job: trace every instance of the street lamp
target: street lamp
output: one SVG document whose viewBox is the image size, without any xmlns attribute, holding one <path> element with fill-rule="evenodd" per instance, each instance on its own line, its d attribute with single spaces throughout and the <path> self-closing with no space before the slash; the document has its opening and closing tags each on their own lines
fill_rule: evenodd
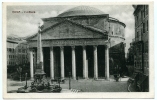
<svg viewBox="0 0 157 100">
<path fill-rule="evenodd" d="M 27 74 L 26 72 L 25 76 L 26 86 L 25 84 L 25 89 L 27 89 Z"/>
<path fill-rule="evenodd" d="M 69 72 L 69 91 L 71 88 L 71 77 L 70 79 L 71 75 L 71 72 Z"/>
</svg>

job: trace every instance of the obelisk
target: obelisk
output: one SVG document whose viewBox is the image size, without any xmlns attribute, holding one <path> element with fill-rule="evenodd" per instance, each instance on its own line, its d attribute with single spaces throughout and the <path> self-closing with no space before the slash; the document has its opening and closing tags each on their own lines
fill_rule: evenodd
<svg viewBox="0 0 157 100">
<path fill-rule="evenodd" d="M 45 74 L 43 65 L 43 61 L 42 48 L 41 34 L 42 25 L 41 27 L 39 22 L 38 30 L 38 34 L 37 39 L 38 37 L 37 42 L 37 66 L 35 71 L 35 75 L 44 75 Z"/>
</svg>

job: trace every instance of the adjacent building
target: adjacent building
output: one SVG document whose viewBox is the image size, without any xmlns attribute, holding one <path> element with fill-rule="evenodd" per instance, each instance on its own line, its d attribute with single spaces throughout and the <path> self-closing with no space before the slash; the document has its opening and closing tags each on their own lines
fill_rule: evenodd
<svg viewBox="0 0 157 100">
<path fill-rule="evenodd" d="M 28 47 L 27 42 L 24 40 L 20 38 L 12 36 L 8 36 L 7 39 L 7 66 L 13 66 L 11 67 L 18 65 L 23 65 L 27 63 L 29 63 L 29 62 Z"/>
<path fill-rule="evenodd" d="M 128 65 L 134 66 L 134 47 L 133 42 L 134 44 L 135 40 L 134 38 L 130 44 L 130 46 L 127 53 L 127 57 L 126 61 L 127 65 Z"/>
<path fill-rule="evenodd" d="M 15 57 L 16 59 L 16 55 L 15 48 L 17 47 L 18 43 L 17 41 L 12 41 L 14 40 L 7 39 L 7 66 L 14 66 L 16 64 L 16 60 Z"/>
<path fill-rule="evenodd" d="M 23 65 L 29 63 L 29 57 L 28 46 L 26 41 L 21 41 L 23 42 L 20 42 L 17 46 L 15 50 L 16 58 L 16 64 L 19 65 Z"/>
<path fill-rule="evenodd" d="M 42 56 L 43 64 L 42 68 L 48 76 L 52 79 L 60 77 L 63 79 L 69 76 L 70 71 L 74 80 L 77 77 L 81 77 L 86 79 L 88 78 L 92 78 L 96 79 L 101 78 L 106 78 L 108 81 L 110 75 L 113 74 L 113 68 L 118 66 L 124 73 L 126 68 L 125 63 L 125 29 L 126 25 L 122 22 L 117 19 L 110 17 L 109 14 L 105 14 L 102 11 L 92 7 L 84 6 L 79 6 L 68 10 L 58 15 L 57 17 L 43 18 L 42 19 L 44 23 L 43 28 L 40 34 L 33 35 L 27 39 L 28 44 L 29 48 L 30 62 L 30 66 L 31 78 L 34 78 L 34 73 L 36 69 L 38 59 L 37 48 L 38 48 L 37 44 L 38 37 L 41 37 L 42 43 L 42 53 L 41 58 Z"/>
<path fill-rule="evenodd" d="M 140 91 L 149 91 L 149 48 L 148 50 L 149 44 L 149 15 L 148 10 L 149 12 L 149 6 L 147 5 L 135 5 L 133 6 L 135 10 L 133 14 L 134 14 L 135 20 L 135 42 L 133 43 L 134 47 L 134 67 L 136 76 L 135 79 L 137 86 L 138 87 Z"/>
</svg>

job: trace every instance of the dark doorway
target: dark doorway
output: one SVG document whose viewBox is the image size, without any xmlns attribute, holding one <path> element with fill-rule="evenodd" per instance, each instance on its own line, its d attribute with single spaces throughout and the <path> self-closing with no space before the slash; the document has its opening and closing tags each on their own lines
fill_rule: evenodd
<svg viewBox="0 0 157 100">
<path fill-rule="evenodd" d="M 79 77 L 83 77 L 83 51 L 82 53 L 83 49 L 82 51 L 82 46 L 78 46 L 76 47 L 75 48 L 76 62 L 76 76 Z"/>
<path fill-rule="evenodd" d="M 101 77 L 105 77 L 105 46 L 103 45 L 99 45 L 97 48 L 98 62 L 98 75 L 101 79 Z"/>
<path fill-rule="evenodd" d="M 60 61 L 60 47 L 54 47 L 53 51 L 54 49 L 54 76 L 56 79 L 60 77 L 61 75 Z"/>
<path fill-rule="evenodd" d="M 65 47 L 64 48 L 64 67 L 65 73 L 65 77 L 68 77 L 69 76 L 69 72 L 71 72 L 72 75 L 72 50 L 71 46 L 67 46 Z"/>
<path fill-rule="evenodd" d="M 47 76 L 50 77 L 50 48 L 48 47 L 44 47 L 43 50 L 43 60 L 44 66 L 44 70 Z"/>
<path fill-rule="evenodd" d="M 89 78 L 93 78 L 94 76 L 94 60 L 93 56 L 94 58 L 93 46 L 86 46 L 86 51 L 88 63 L 87 66 L 88 64 L 88 74 Z"/>
</svg>

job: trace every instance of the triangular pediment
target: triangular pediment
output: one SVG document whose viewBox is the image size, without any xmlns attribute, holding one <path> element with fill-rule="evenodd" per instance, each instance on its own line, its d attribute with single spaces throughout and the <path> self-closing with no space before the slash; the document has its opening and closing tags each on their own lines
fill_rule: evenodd
<svg viewBox="0 0 157 100">
<path fill-rule="evenodd" d="M 60 23 L 57 23 L 59 24 L 53 26 L 53 27 L 48 28 L 48 29 L 43 31 L 41 35 L 42 39 L 42 40 L 57 39 L 72 39 L 87 38 L 105 38 L 107 35 L 104 33 L 91 27 L 84 26 L 79 24 L 68 21 L 64 21 Z M 33 37 L 29 40 L 37 40 L 37 35 Z"/>
</svg>

